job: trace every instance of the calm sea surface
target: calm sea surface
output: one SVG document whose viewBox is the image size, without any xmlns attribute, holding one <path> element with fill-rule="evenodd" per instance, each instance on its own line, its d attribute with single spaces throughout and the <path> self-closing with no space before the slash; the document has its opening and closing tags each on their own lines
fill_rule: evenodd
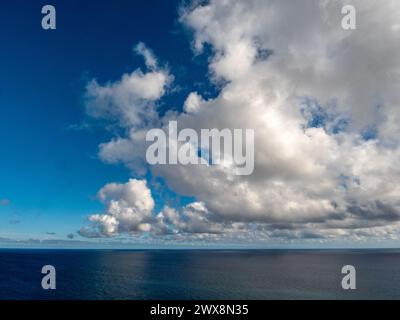
<svg viewBox="0 0 400 320">
<path fill-rule="evenodd" d="M 61 250 L 17 250 L 5 249 L 0 251 L 0 299 L 390 299 L 400 299 L 400 250 L 220 250 Z M 348 264 L 355 266 L 357 271 L 357 290 L 341 290 L 341 267 Z M 57 289 L 45 291 L 41 287 L 41 267 L 48 264 L 55 266 L 57 273 Z"/>
</svg>

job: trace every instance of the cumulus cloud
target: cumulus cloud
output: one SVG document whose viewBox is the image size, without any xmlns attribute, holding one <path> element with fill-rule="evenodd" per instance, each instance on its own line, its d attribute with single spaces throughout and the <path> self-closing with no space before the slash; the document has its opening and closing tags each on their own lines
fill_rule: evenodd
<svg viewBox="0 0 400 320">
<path fill-rule="evenodd" d="M 112 183 L 105 185 L 98 193 L 99 200 L 104 204 L 106 209 L 104 213 L 90 215 L 89 220 L 93 226 L 82 228 L 79 232 L 81 236 L 90 237 L 104 236 L 108 237 L 120 233 L 129 233 L 150 231 L 151 227 L 150 222 L 152 218 L 151 213 L 154 207 L 154 202 L 150 190 L 147 186 L 146 181 L 142 180 L 131 179 L 125 184 Z"/>
<path fill-rule="evenodd" d="M 89 115 L 96 118 L 103 118 L 117 121 L 121 126 L 131 128 L 138 128 L 157 118 L 157 113 L 155 112 L 156 102 L 162 97 L 173 78 L 166 69 L 158 68 L 156 59 L 148 48 L 143 43 L 139 43 L 135 48 L 136 52 L 144 57 L 146 65 L 150 70 L 144 73 L 139 68 L 129 74 L 124 74 L 119 81 L 102 85 L 95 80 L 88 83 L 86 90 L 86 110 Z"/>
<path fill-rule="evenodd" d="M 203 102 L 204 102 L 201 96 L 196 92 L 191 92 L 185 101 L 184 106 L 184 111 L 188 113 L 195 113 Z"/>
<path fill-rule="evenodd" d="M 125 185 L 113 184 L 98 195 L 107 208 L 105 213 L 89 216 L 94 228 L 82 229 L 80 234 L 109 236 L 122 232 L 149 232 L 155 235 L 193 236 L 198 239 L 207 236 L 213 240 L 234 237 L 248 241 L 255 239 L 310 239 L 321 241 L 344 238 L 357 241 L 370 237 L 392 239 L 399 236 L 400 206 L 400 152 L 399 137 L 400 35 L 398 25 L 400 2 L 389 0 L 383 4 L 372 0 L 358 1 L 325 1 L 309 0 L 292 2 L 271 0 L 229 1 L 213 0 L 203 5 L 194 5 L 182 10 L 180 20 L 193 34 L 193 48 L 196 54 L 202 54 L 205 45 L 211 46 L 212 54 L 209 60 L 210 80 L 224 84 L 218 96 L 207 100 L 198 92 L 191 92 L 184 103 L 182 113 L 168 113 L 160 119 L 155 110 L 155 103 L 165 94 L 172 77 L 166 70 L 160 69 L 153 52 L 140 43 L 135 50 L 143 56 L 149 70 L 146 74 L 137 70 L 119 81 L 101 86 L 94 81 L 87 88 L 87 106 L 89 114 L 95 117 L 106 117 L 127 129 L 126 135 L 100 145 L 100 158 L 111 163 L 122 162 L 136 174 L 143 174 L 149 169 L 154 176 L 162 177 L 169 187 L 178 194 L 194 197 L 197 201 L 182 208 L 165 207 L 160 213 L 153 212 L 154 202 L 145 181 L 131 180 Z M 198 132 L 202 129 L 249 128 L 255 130 L 255 170 L 251 176 L 236 176 L 230 166 L 164 165 L 147 166 L 145 159 L 145 132 L 152 127 L 165 128 L 170 119 L 177 120 L 179 128 L 192 128 Z M 341 29 L 341 6 L 352 3 L 357 9 L 357 30 Z M 149 204 L 145 209 L 136 203 L 139 198 Z M 113 188 L 131 190 L 127 192 L 111 192 Z M 130 191 L 135 201 L 128 201 Z"/>
<path fill-rule="evenodd" d="M 157 220 L 155 224 L 160 229 L 161 233 L 186 233 L 191 234 L 195 233 L 199 234 L 206 233 L 206 234 L 213 233 L 219 234 L 228 231 L 221 222 L 213 221 L 214 215 L 206 208 L 204 203 L 200 202 L 193 202 L 182 208 L 181 212 L 177 212 L 174 208 L 166 207 L 156 217 Z"/>
</svg>

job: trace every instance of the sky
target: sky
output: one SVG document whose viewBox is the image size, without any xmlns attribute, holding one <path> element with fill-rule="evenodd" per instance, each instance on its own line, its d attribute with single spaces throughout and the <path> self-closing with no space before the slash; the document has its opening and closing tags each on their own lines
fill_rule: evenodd
<svg viewBox="0 0 400 320">
<path fill-rule="evenodd" d="M 0 162 L 0 246 L 111 247 L 139 246 L 152 247 L 312 247 L 397 246 L 400 233 L 399 105 L 400 63 L 400 4 L 395 0 L 379 4 L 374 1 L 273 1 L 119 1 L 51 1 L 56 10 L 56 30 L 42 30 L 41 25 L 43 1 L 16 1 L 4 3 L 0 12 L 2 49 L 0 53 L 0 135 L 2 144 Z M 179 128 L 204 129 L 253 129 L 255 133 L 255 171 L 247 176 L 235 175 L 235 165 L 150 165 L 146 160 L 146 133 L 153 128 L 167 129 L 169 120 L 177 121 Z M 357 26 L 355 30 L 344 30 L 341 24 L 343 5 L 353 3 L 356 10 Z"/>
</svg>

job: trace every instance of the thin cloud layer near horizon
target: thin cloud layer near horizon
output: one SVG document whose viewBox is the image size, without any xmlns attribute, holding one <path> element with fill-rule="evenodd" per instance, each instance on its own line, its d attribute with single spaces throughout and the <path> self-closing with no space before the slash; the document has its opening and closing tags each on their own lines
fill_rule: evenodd
<svg viewBox="0 0 400 320">
<path fill-rule="evenodd" d="M 57 89 L 67 96 L 75 78 L 71 95 L 78 98 L 74 105 L 61 105 L 61 109 L 69 110 L 63 120 L 72 139 L 82 140 L 67 163 L 56 161 L 54 166 L 62 171 L 59 192 L 64 193 L 65 199 L 57 205 L 49 203 L 43 188 L 43 200 L 36 202 L 22 197 L 24 204 L 19 207 L 19 193 L 0 188 L 1 213 L 22 223 L 8 225 L 0 238 L 56 240 L 62 238 L 67 242 L 112 243 L 151 244 L 163 246 L 182 244 L 204 245 L 227 244 L 268 246 L 303 245 L 314 247 L 373 245 L 394 246 L 400 236 L 400 1 L 278 1 L 270 0 L 226 1 L 212 0 L 205 3 L 197 2 L 169 3 L 171 13 L 165 15 L 171 29 L 162 28 L 154 21 L 157 37 L 138 31 L 129 43 L 127 29 L 116 36 L 118 54 L 113 54 L 113 47 L 105 43 L 98 57 L 86 47 L 87 59 L 99 60 L 99 64 L 90 66 L 81 61 L 77 72 Z M 153 128 L 167 130 L 169 121 L 177 121 L 179 128 L 204 129 L 254 129 L 254 172 L 249 175 L 236 175 L 233 165 L 149 165 L 146 159 L 146 133 Z M 356 30 L 342 29 L 342 7 L 349 4 L 356 8 Z M 84 204 L 77 208 L 68 208 L 68 193 L 72 203 L 77 196 Z M 76 34 L 77 30 L 69 31 L 59 23 L 63 38 Z M 135 63 L 117 60 L 123 50 Z M 57 90 L 53 90 L 49 104 L 58 101 Z M 39 222 L 31 223 L 42 210 L 46 212 Z M 140 27 L 139 23 L 133 19 L 122 23 Z M 63 8 L 56 5 L 58 18 L 63 16 Z M 58 217 L 54 215 L 57 210 L 64 211 Z M 79 57 L 79 50 L 71 54 Z"/>
</svg>

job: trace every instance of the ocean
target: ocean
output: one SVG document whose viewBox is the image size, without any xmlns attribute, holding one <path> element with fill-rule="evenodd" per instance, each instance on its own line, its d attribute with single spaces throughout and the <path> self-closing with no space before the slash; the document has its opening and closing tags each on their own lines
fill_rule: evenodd
<svg viewBox="0 0 400 320">
<path fill-rule="evenodd" d="M 52 250 L 0 249 L 0 300 L 19 299 L 139 299 L 175 299 L 179 300 L 196 299 L 350 299 L 400 299 L 400 250 L 395 249 L 391 250 L 282 250 Z M 56 269 L 56 290 L 43 290 L 41 286 L 42 276 L 41 271 L 42 265 L 53 265 Z M 341 283 L 343 276 L 340 271 L 344 265 L 353 265 L 356 269 L 356 290 L 342 290 Z"/>
</svg>

